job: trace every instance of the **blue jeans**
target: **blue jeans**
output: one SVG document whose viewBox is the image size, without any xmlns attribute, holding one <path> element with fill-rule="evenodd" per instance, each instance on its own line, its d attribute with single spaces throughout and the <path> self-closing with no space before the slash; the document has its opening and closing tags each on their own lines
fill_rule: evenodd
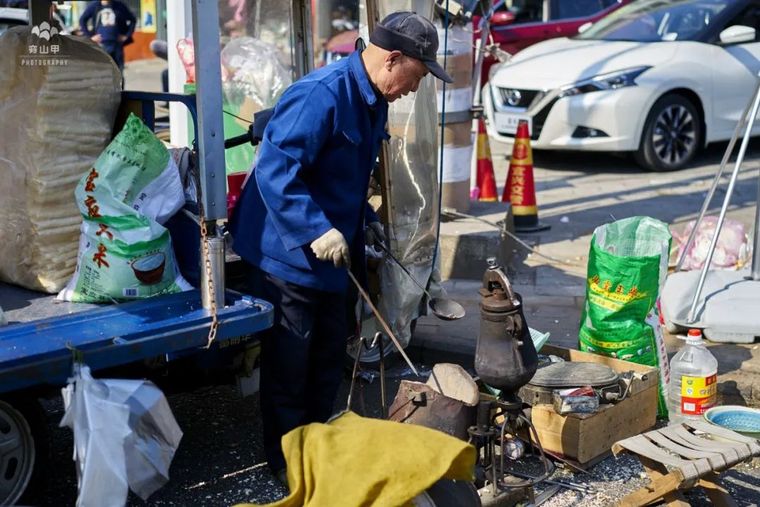
<svg viewBox="0 0 760 507">
<path fill-rule="evenodd" d="M 124 53 L 123 46 L 117 43 L 112 45 L 106 45 L 102 46 L 105 52 L 109 54 L 117 65 L 119 69 L 123 71 L 124 67 Z"/>
</svg>

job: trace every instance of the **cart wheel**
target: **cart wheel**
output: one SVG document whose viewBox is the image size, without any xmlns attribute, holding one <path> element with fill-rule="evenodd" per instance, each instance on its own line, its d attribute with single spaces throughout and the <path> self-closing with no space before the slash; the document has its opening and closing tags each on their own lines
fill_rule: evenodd
<svg viewBox="0 0 760 507">
<path fill-rule="evenodd" d="M 33 503 L 34 497 L 42 497 L 44 489 L 39 486 L 43 483 L 49 456 L 49 443 L 44 411 L 36 400 L 19 400 L 15 399 L 11 402 L 0 400 L 0 505 L 13 505 L 20 501 L 25 504 Z"/>
<path fill-rule="evenodd" d="M 411 503 L 416 507 L 480 507 L 481 503 L 480 498 L 474 485 L 469 482 L 442 479 L 437 482 L 427 490 L 415 498 Z"/>
</svg>

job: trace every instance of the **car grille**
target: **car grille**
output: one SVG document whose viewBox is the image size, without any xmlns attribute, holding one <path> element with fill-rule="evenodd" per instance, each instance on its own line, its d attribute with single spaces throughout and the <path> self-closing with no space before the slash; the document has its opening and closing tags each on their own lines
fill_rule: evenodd
<svg viewBox="0 0 760 507">
<path fill-rule="evenodd" d="M 530 90 L 518 89 L 504 88 L 498 87 L 503 106 L 528 108 L 533 102 L 536 97 L 539 93 L 544 94 L 537 90 Z"/>
<path fill-rule="evenodd" d="M 554 98 L 538 111 L 532 118 L 532 125 L 531 140 L 536 141 L 540 135 L 546 120 L 551 110 L 558 100 L 558 98 Z M 502 134 L 508 137 L 515 137 L 515 134 Z"/>
</svg>

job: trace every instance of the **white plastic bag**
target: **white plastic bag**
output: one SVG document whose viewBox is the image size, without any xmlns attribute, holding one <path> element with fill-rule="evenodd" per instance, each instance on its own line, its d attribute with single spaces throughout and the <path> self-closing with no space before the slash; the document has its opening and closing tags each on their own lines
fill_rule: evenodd
<svg viewBox="0 0 760 507">
<path fill-rule="evenodd" d="M 74 459 L 77 465 L 78 487 L 77 507 L 105 507 L 125 505 L 129 488 L 144 500 L 169 480 L 168 470 L 182 436 L 181 431 L 162 392 L 152 382 L 141 380 L 93 379 L 88 366 L 76 365 L 73 377 L 62 391 L 66 411 L 59 426 L 72 428 L 74 432 Z"/>
<path fill-rule="evenodd" d="M 722 227 L 711 263 L 711 269 L 725 269 L 734 270 L 739 269 L 746 265 L 750 257 L 750 250 L 745 225 L 733 219 L 726 218 Z M 686 254 L 682 268 L 687 271 L 701 269 L 705 262 L 717 223 L 718 217 L 714 216 L 705 216 L 700 225 L 693 242 Z M 676 244 L 675 253 L 675 262 L 680 258 L 696 221 L 690 221 L 684 228 L 682 232 L 674 231 L 673 236 Z"/>
</svg>

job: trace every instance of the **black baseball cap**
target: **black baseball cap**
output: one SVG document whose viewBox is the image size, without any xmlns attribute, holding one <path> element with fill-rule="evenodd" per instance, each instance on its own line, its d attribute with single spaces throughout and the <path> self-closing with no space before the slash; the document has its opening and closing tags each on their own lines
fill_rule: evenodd
<svg viewBox="0 0 760 507">
<path fill-rule="evenodd" d="M 413 12 L 407 11 L 399 11 L 386 16 L 381 22 L 376 25 L 370 37 L 370 43 L 389 51 L 397 50 L 407 56 L 420 60 L 429 70 L 433 75 L 447 83 L 452 83 L 453 79 L 438 63 L 436 58 L 439 42 L 436 28 L 429 20 Z"/>
</svg>

